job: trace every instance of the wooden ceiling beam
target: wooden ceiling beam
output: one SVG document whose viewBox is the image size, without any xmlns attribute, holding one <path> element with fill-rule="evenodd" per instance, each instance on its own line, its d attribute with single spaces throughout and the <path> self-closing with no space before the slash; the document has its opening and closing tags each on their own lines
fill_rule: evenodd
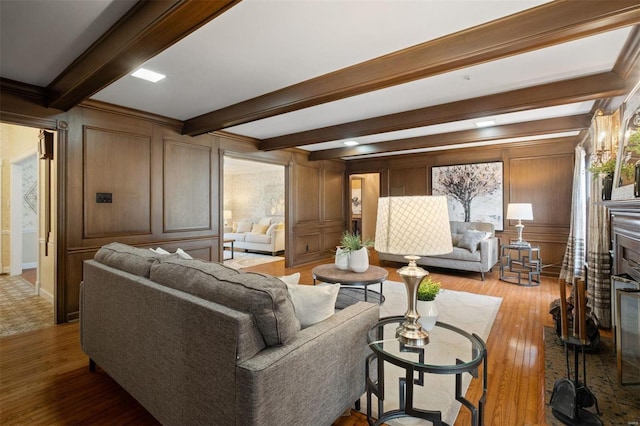
<svg viewBox="0 0 640 426">
<path fill-rule="evenodd" d="M 587 8 L 584 3 L 570 0 L 556 0 L 528 10 L 367 61 L 339 70 L 186 120 L 183 132 L 192 136 L 282 114 L 368 92 L 515 55 L 634 24 L 640 22 L 640 2 L 627 0 L 614 0 L 590 2 Z"/>
<path fill-rule="evenodd" d="M 239 2 L 240 0 L 193 1 L 185 0 L 156 0 L 152 1 L 140 1 L 102 36 L 57 77 L 47 88 L 47 106 L 66 111 L 130 72 L 148 60 L 210 21 Z"/>
<path fill-rule="evenodd" d="M 539 135 L 571 131 L 581 130 L 589 127 L 591 122 L 591 114 L 581 114 L 572 116 L 518 123 L 500 126 L 416 137 L 392 141 L 334 149 L 315 151 L 310 152 L 309 160 L 314 161 L 358 156 L 370 154 L 376 154 L 416 149 L 438 147 L 469 143 Z"/>
<path fill-rule="evenodd" d="M 612 71 L 599 74 L 551 83 L 490 95 L 443 104 L 382 116 L 266 139 L 259 144 L 259 149 L 264 151 L 280 149 L 388 132 L 495 115 L 522 111 L 530 109 L 542 108 L 621 95 L 625 94 L 625 81 Z"/>
</svg>

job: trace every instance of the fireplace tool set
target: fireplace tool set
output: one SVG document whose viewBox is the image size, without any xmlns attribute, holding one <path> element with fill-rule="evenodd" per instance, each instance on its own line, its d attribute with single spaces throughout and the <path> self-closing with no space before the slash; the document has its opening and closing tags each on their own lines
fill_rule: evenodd
<svg viewBox="0 0 640 426">
<path fill-rule="evenodd" d="M 585 409 L 595 405 L 596 412 L 600 414 L 596 397 L 587 386 L 587 377 L 585 353 L 585 349 L 590 348 L 594 342 L 587 338 L 586 316 L 586 298 L 585 293 L 586 281 L 577 281 L 574 286 L 573 334 L 569 336 L 567 316 L 566 283 L 561 279 L 560 291 L 561 315 L 561 338 L 564 344 L 567 369 L 567 377 L 555 381 L 550 403 L 553 415 L 564 424 L 577 426 L 588 425 L 604 425 L 599 417 L 595 414 Z M 571 378 L 569 349 L 573 350 L 574 358 L 574 374 Z M 580 381 L 579 366 L 579 352 L 582 352 L 582 382 Z"/>
</svg>

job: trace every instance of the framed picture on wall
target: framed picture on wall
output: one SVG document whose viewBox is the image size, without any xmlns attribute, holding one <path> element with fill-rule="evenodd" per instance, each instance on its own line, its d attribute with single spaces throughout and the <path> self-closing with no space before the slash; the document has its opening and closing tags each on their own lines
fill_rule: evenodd
<svg viewBox="0 0 640 426">
<path fill-rule="evenodd" d="M 432 195 L 447 195 L 450 220 L 468 222 L 487 222 L 492 223 L 497 231 L 503 230 L 503 162 L 488 162 L 470 164 L 432 167 Z"/>
<path fill-rule="evenodd" d="M 362 213 L 362 193 L 361 188 L 353 188 L 352 191 L 352 215 L 361 215 Z"/>
</svg>

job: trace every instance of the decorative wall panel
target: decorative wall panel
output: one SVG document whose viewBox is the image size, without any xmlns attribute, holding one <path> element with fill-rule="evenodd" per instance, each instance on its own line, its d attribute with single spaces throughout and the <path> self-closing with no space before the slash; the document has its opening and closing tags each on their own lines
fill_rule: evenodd
<svg viewBox="0 0 640 426">
<path fill-rule="evenodd" d="M 343 204 L 345 183 L 344 174 L 342 170 L 324 169 L 324 220 L 343 220 L 344 210 L 344 202 Z"/>
<path fill-rule="evenodd" d="M 319 210 L 320 200 L 320 186 L 319 169 L 315 167 L 311 167 L 302 165 L 296 167 L 297 176 L 296 195 L 297 222 L 314 221 L 320 220 Z"/>
<path fill-rule="evenodd" d="M 151 233 L 150 191 L 151 149 L 151 141 L 148 137 L 89 127 L 84 127 L 84 238 L 90 238 L 128 234 L 142 234 Z M 112 193 L 112 203 L 96 203 L 96 193 Z"/>
<path fill-rule="evenodd" d="M 211 199 L 211 147 L 164 140 L 164 197 L 163 208 L 164 232 L 211 229 L 212 224 Z"/>
</svg>

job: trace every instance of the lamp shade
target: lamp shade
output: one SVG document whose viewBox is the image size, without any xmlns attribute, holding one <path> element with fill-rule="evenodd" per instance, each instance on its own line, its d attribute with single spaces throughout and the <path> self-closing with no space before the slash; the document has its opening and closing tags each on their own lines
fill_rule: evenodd
<svg viewBox="0 0 640 426">
<path fill-rule="evenodd" d="M 445 254 L 453 251 L 446 196 L 411 196 L 407 197 L 383 197 L 379 199 L 378 208 L 375 241 L 375 249 L 379 252 L 392 254 L 421 256 Z"/>
<path fill-rule="evenodd" d="M 223 217 L 226 221 L 227 220 L 232 218 L 232 214 L 231 210 L 224 210 L 223 213 Z"/>
<path fill-rule="evenodd" d="M 533 220 L 532 208 L 532 204 L 528 203 L 509 203 L 507 211 L 507 219 L 526 220 Z"/>
</svg>

